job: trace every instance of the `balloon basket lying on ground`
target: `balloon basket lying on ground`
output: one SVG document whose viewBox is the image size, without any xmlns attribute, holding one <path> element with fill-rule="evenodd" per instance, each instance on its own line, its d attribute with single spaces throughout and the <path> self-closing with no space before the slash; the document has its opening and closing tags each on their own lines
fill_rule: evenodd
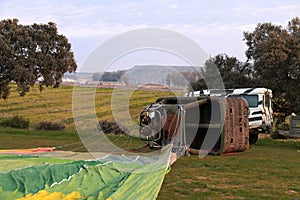
<svg viewBox="0 0 300 200">
<path fill-rule="evenodd" d="M 186 155 L 190 153 L 199 154 L 220 154 L 244 151 L 249 148 L 249 133 L 248 106 L 247 102 L 241 98 L 196 97 L 163 97 L 156 100 L 156 103 L 148 105 L 140 114 L 140 134 L 142 139 L 146 141 L 147 145 L 151 148 L 158 149 L 169 144 L 173 144 L 173 152 L 179 155 Z"/>
</svg>

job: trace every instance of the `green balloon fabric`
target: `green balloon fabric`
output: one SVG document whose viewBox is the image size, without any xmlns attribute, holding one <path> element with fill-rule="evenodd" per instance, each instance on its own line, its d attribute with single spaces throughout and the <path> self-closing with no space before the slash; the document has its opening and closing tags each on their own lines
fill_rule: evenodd
<svg viewBox="0 0 300 200">
<path fill-rule="evenodd" d="M 168 162 L 170 158 L 171 148 L 167 148 L 158 156 L 151 157 L 133 156 L 119 156 L 113 155 L 98 159 L 90 160 L 74 160 L 55 158 L 47 157 L 25 154 L 21 155 L 5 154 L 0 155 L 0 200 L 25 199 L 42 191 L 48 194 L 62 194 L 59 196 L 64 196 L 75 193 L 81 195 L 77 198 L 72 199 L 85 199 L 89 200 L 96 199 L 118 200 L 127 199 L 156 199 L 161 186 L 168 169 Z"/>
</svg>

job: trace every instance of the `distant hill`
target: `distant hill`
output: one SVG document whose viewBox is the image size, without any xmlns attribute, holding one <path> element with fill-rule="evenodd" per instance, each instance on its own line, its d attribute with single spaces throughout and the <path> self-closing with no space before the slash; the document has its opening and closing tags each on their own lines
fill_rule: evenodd
<svg viewBox="0 0 300 200">
<path fill-rule="evenodd" d="M 168 74 L 172 73 L 189 72 L 195 72 L 200 69 L 192 66 L 175 66 L 155 65 L 136 65 L 125 73 L 125 76 L 130 80 L 128 81 L 132 84 L 140 85 L 138 84 L 146 84 L 150 83 L 157 84 L 168 85 L 168 83 L 166 79 L 168 75 Z"/>
<path fill-rule="evenodd" d="M 173 80 L 181 78 L 181 73 L 189 72 L 193 73 L 200 69 L 200 67 L 186 66 L 177 66 L 157 65 L 137 65 L 128 70 L 124 70 L 123 73 L 124 74 L 118 82 L 126 82 L 132 85 L 155 84 L 165 85 L 170 86 L 172 81 L 167 80 L 168 75 L 172 74 Z M 88 72 L 77 72 L 73 73 L 65 73 L 63 77 L 64 80 L 73 80 L 76 82 L 86 82 L 91 81 L 94 73 Z M 185 86 L 189 83 L 184 79 L 181 81 L 185 82 L 181 85 Z M 115 73 L 114 71 L 110 73 Z"/>
</svg>

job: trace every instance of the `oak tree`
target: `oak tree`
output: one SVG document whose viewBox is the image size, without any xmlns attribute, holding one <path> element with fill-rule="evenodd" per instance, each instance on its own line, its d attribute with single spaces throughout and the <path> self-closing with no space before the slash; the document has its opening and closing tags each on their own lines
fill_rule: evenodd
<svg viewBox="0 0 300 200">
<path fill-rule="evenodd" d="M 192 90 L 198 90 L 207 89 L 207 83 L 204 81 L 211 81 L 210 89 L 219 89 L 219 83 L 214 84 L 214 80 L 217 80 L 219 75 L 214 71 L 217 69 L 222 79 L 225 88 L 232 88 L 251 87 L 252 83 L 252 79 L 251 79 L 253 71 L 252 66 L 247 63 L 240 62 L 236 57 L 229 56 L 226 54 L 219 54 L 207 60 L 204 67 L 202 71 L 203 77 L 206 79 L 200 79 L 196 82 L 191 83 Z"/>
<path fill-rule="evenodd" d="M 269 88 L 273 90 L 274 98 L 274 104 L 276 112 L 283 113 L 285 117 L 293 112 L 300 112 L 300 19 L 297 17 L 290 21 L 286 27 L 284 27 L 270 23 L 259 23 L 253 32 L 244 32 L 244 39 L 248 47 L 246 54 L 248 61 L 253 64 L 255 82 L 256 86 L 261 86 Z"/>
<path fill-rule="evenodd" d="M 31 86 L 39 80 L 38 82 L 40 90 L 42 90 L 44 86 L 50 86 L 57 87 L 61 84 L 62 77 L 65 72 L 74 72 L 77 67 L 71 47 L 71 45 L 65 36 L 59 34 L 55 23 L 51 22 L 47 24 L 41 24 L 23 25 L 19 24 L 17 19 L 9 19 L 0 21 L 0 92 L 1 98 L 6 99 L 9 95 L 9 83 L 13 81 L 17 84 L 17 88 L 21 96 L 24 96 L 29 90 Z"/>
</svg>

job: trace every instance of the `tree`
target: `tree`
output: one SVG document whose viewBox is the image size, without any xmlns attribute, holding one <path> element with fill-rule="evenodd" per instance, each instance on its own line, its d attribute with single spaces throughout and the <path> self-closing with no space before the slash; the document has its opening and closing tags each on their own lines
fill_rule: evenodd
<svg viewBox="0 0 300 200">
<path fill-rule="evenodd" d="M 104 72 L 101 76 L 100 81 L 116 82 L 120 81 L 122 77 L 125 73 L 127 71 L 123 70 L 117 70 L 119 71 L 109 72 Z"/>
<path fill-rule="evenodd" d="M 41 91 L 44 86 L 49 86 L 58 87 L 61 82 L 63 74 L 68 71 L 73 73 L 77 67 L 71 47 L 71 45 L 66 37 L 58 34 L 57 28 L 55 23 L 51 22 L 47 24 L 19 25 L 17 19 L 0 20 L 0 94 L 1 98 L 6 99 L 9 95 L 9 84 L 12 80 L 16 83 L 20 95 L 23 96 L 27 93 L 32 85 L 40 78 L 39 87 Z"/>
<path fill-rule="evenodd" d="M 251 87 L 252 83 L 251 76 L 252 78 L 252 66 L 248 63 L 243 63 L 236 58 L 235 57 L 231 57 L 225 54 L 219 54 L 214 57 L 209 59 L 205 63 L 205 67 L 202 72 L 205 79 L 200 79 L 196 82 L 191 83 L 192 90 L 198 90 L 207 89 L 207 84 L 206 86 L 205 80 L 217 80 L 216 73 L 214 70 L 216 68 L 211 66 L 216 66 L 222 78 L 225 88 L 232 88 Z M 219 89 L 218 88 L 218 84 L 216 84 L 215 88 Z M 213 87 L 215 86 L 212 84 Z"/>
<path fill-rule="evenodd" d="M 300 113 L 300 19 L 297 17 L 288 22 L 287 28 L 270 23 L 259 23 L 253 32 L 244 32 L 244 39 L 248 47 L 246 54 L 248 61 L 253 63 L 254 69 L 254 75 L 256 86 L 261 86 L 273 89 L 275 110 L 280 113 L 286 116 L 293 112 Z"/>
<path fill-rule="evenodd" d="M 101 73 L 93 73 L 92 78 L 93 81 L 99 81 L 101 77 Z"/>
</svg>

